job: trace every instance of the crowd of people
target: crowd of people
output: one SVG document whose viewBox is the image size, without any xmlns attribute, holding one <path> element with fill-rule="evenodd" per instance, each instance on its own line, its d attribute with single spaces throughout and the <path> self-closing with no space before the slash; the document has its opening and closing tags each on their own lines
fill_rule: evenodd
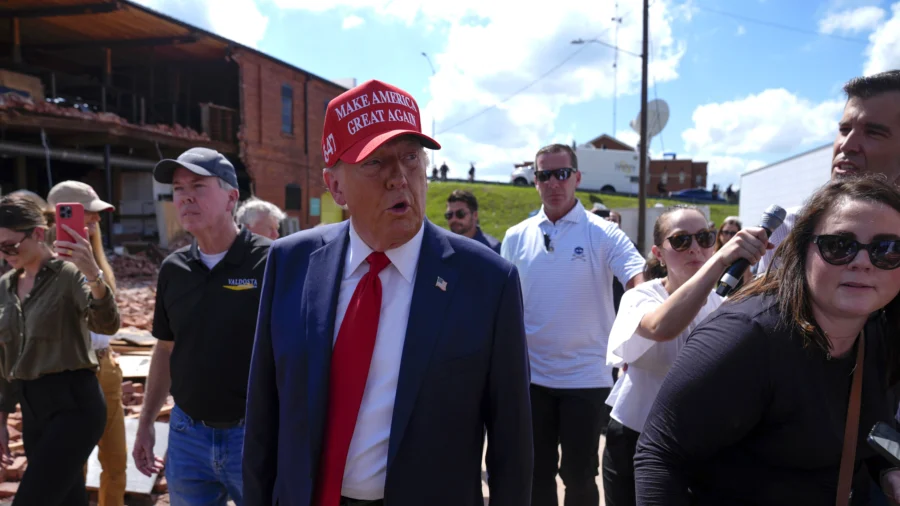
<svg viewBox="0 0 900 506">
<path fill-rule="evenodd" d="M 556 506 L 561 477 L 567 506 L 598 506 L 600 473 L 606 505 L 713 505 L 882 504 L 900 497 L 900 470 L 866 444 L 865 436 L 877 421 L 896 425 L 900 311 L 900 70 L 851 80 L 834 147 L 833 176 L 772 234 L 730 216 L 717 229 L 697 207 L 667 209 L 653 224 L 653 246 L 645 259 L 621 228 L 621 215 L 598 204 L 588 211 L 574 195 L 581 178 L 576 153 L 563 143 L 542 147 L 535 153 L 535 186 L 543 207 L 497 240 L 481 231 L 476 195 L 457 189 L 446 199 L 446 230 L 425 219 L 429 151 L 442 146 L 420 130 L 418 104 L 406 91 L 373 79 L 329 102 L 323 132 L 324 182 L 336 203 L 350 211 L 351 219 L 278 238 L 283 211 L 256 198 L 240 203 L 235 167 L 217 151 L 198 147 L 156 165 L 154 180 L 171 185 L 179 222 L 194 242 L 170 254 L 160 266 L 152 333 L 156 338 L 137 435 L 131 452 L 138 469 L 148 475 L 165 470 L 172 505 L 245 505 L 356 506 L 481 505 L 484 478 L 492 506 Z M 103 252 L 99 214 L 114 209 L 85 184 L 67 180 L 42 197 L 19 191 L 0 200 L 0 256 L 12 267 L 0 280 L 0 422 L 20 404 L 29 463 L 14 504 L 87 504 L 83 467 L 94 446 L 100 445 L 101 505 L 123 504 L 126 458 L 120 371 L 108 344 L 119 325 L 115 276 Z M 85 206 L 85 234 L 64 226 L 72 241 L 54 238 L 53 205 L 75 201 Z M 766 266 L 744 274 L 738 291 L 723 299 L 713 291 L 724 272 L 739 260 Z M 156 455 L 154 423 L 169 393 L 174 399 L 166 456 Z M 9 463 L 8 434 L 0 423 L 0 462 Z M 374 113 L 390 121 L 360 122 L 357 115 Z"/>
</svg>

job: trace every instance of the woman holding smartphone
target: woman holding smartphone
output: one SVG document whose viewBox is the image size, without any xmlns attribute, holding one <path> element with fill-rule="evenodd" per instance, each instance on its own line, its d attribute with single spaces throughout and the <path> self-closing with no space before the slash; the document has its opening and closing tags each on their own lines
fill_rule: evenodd
<svg viewBox="0 0 900 506">
<path fill-rule="evenodd" d="M 113 296 L 94 257 L 90 243 L 77 231 L 64 225 L 62 229 L 75 238 L 75 242 L 57 241 L 52 249 L 46 242 L 49 212 L 30 199 L 18 196 L 0 198 L 0 256 L 14 268 L 0 278 L 0 459 L 8 463 L 10 457 L 6 417 L 21 402 L 23 417 L 23 441 L 28 452 L 29 464 L 17 491 L 14 505 L 88 505 L 82 467 L 103 433 L 106 420 L 106 404 L 96 375 L 97 359 L 91 348 L 90 331 L 113 335 L 119 328 L 119 315 Z"/>
<path fill-rule="evenodd" d="M 106 426 L 98 445 L 98 457 L 102 470 L 98 495 L 100 506 L 123 506 L 126 489 L 127 450 L 122 387 L 123 373 L 110 348 L 111 336 L 90 332 L 91 344 L 99 364 L 97 374 L 106 402 Z M 103 273 L 107 285 L 115 294 L 116 284 L 114 273 L 105 255 L 100 226 L 101 217 L 100 213 L 114 210 L 114 206 L 100 199 L 91 186 L 77 181 L 63 181 L 54 186 L 48 194 L 49 206 L 53 207 L 64 202 L 81 204 L 84 208 L 85 223 L 94 259 Z"/>
<path fill-rule="evenodd" d="M 608 363 L 624 369 L 606 402 L 612 409 L 603 458 L 603 475 L 606 506 L 635 505 L 634 459 L 638 438 L 668 370 L 693 329 L 722 303 L 723 299 L 713 291 L 716 283 L 731 263 L 743 258 L 755 264 L 767 250 L 767 236 L 762 228 L 741 230 L 716 252 L 716 229 L 710 229 L 706 217 L 697 208 L 678 207 L 668 210 L 658 218 L 654 226 L 654 244 L 645 271 L 647 281 L 624 294 L 609 339 Z"/>
</svg>

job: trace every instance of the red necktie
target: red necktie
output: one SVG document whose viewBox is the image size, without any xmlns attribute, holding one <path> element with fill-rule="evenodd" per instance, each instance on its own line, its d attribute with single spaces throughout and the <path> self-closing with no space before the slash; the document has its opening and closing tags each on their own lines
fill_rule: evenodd
<svg viewBox="0 0 900 506">
<path fill-rule="evenodd" d="M 369 264 L 369 270 L 360 280 L 349 303 L 334 346 L 331 360 L 329 398 L 325 432 L 325 439 L 317 475 L 316 498 L 313 504 L 317 506 L 339 506 L 343 478 L 349 448 L 356 423 L 367 379 L 377 334 L 382 298 L 382 287 L 378 274 L 391 262 L 383 252 L 373 252 L 366 259 Z"/>
</svg>

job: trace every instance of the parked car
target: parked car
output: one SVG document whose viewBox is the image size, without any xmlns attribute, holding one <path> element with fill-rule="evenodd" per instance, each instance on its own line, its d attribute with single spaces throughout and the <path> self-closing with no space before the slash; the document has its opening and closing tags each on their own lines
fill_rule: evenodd
<svg viewBox="0 0 900 506">
<path fill-rule="evenodd" d="M 712 192 L 704 188 L 694 188 L 690 189 L 687 189 L 674 192 L 670 192 L 669 196 L 672 198 L 679 199 L 699 201 L 709 201 L 724 202 L 725 200 L 723 197 L 719 196 L 714 197 Z"/>
</svg>

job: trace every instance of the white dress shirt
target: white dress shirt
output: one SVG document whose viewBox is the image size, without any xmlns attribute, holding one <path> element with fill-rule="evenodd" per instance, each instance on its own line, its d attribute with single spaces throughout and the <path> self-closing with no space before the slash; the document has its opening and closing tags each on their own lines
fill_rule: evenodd
<svg viewBox="0 0 900 506">
<path fill-rule="evenodd" d="M 362 400 L 345 467 L 341 495 L 355 499 L 366 500 L 382 499 L 384 494 L 388 449 L 394 404 L 416 273 L 425 227 L 421 226 L 417 234 L 408 243 L 384 252 L 391 262 L 379 275 L 382 286 L 382 302 L 374 351 Z M 358 236 L 351 219 L 350 228 L 350 242 L 345 258 L 336 314 L 334 340 L 336 340 L 351 298 L 360 280 L 369 269 L 366 259 L 373 250 Z"/>
<path fill-rule="evenodd" d="M 724 299 L 711 290 L 706 302 L 688 326 L 672 341 L 658 342 L 640 336 L 636 332 L 641 321 L 646 314 L 662 305 L 670 297 L 660 279 L 653 279 L 625 292 L 620 302 L 619 311 L 609 338 L 608 364 L 619 368 L 628 363 L 627 370 L 621 373 L 606 402 L 612 408 L 611 417 L 630 429 L 641 432 L 666 375 L 695 327 L 721 305 Z"/>
<path fill-rule="evenodd" d="M 516 266 L 519 272 L 524 302 L 524 319 L 530 362 L 532 383 L 549 388 L 567 389 L 612 387 L 612 369 L 606 365 L 607 341 L 615 316 L 612 286 L 613 274 L 624 285 L 643 270 L 645 262 L 625 233 L 615 224 L 586 211 L 578 201 L 571 211 L 553 224 L 543 211 L 509 229 L 501 245 L 501 256 Z M 549 240 L 549 249 L 545 244 L 545 235 Z"/>
</svg>

